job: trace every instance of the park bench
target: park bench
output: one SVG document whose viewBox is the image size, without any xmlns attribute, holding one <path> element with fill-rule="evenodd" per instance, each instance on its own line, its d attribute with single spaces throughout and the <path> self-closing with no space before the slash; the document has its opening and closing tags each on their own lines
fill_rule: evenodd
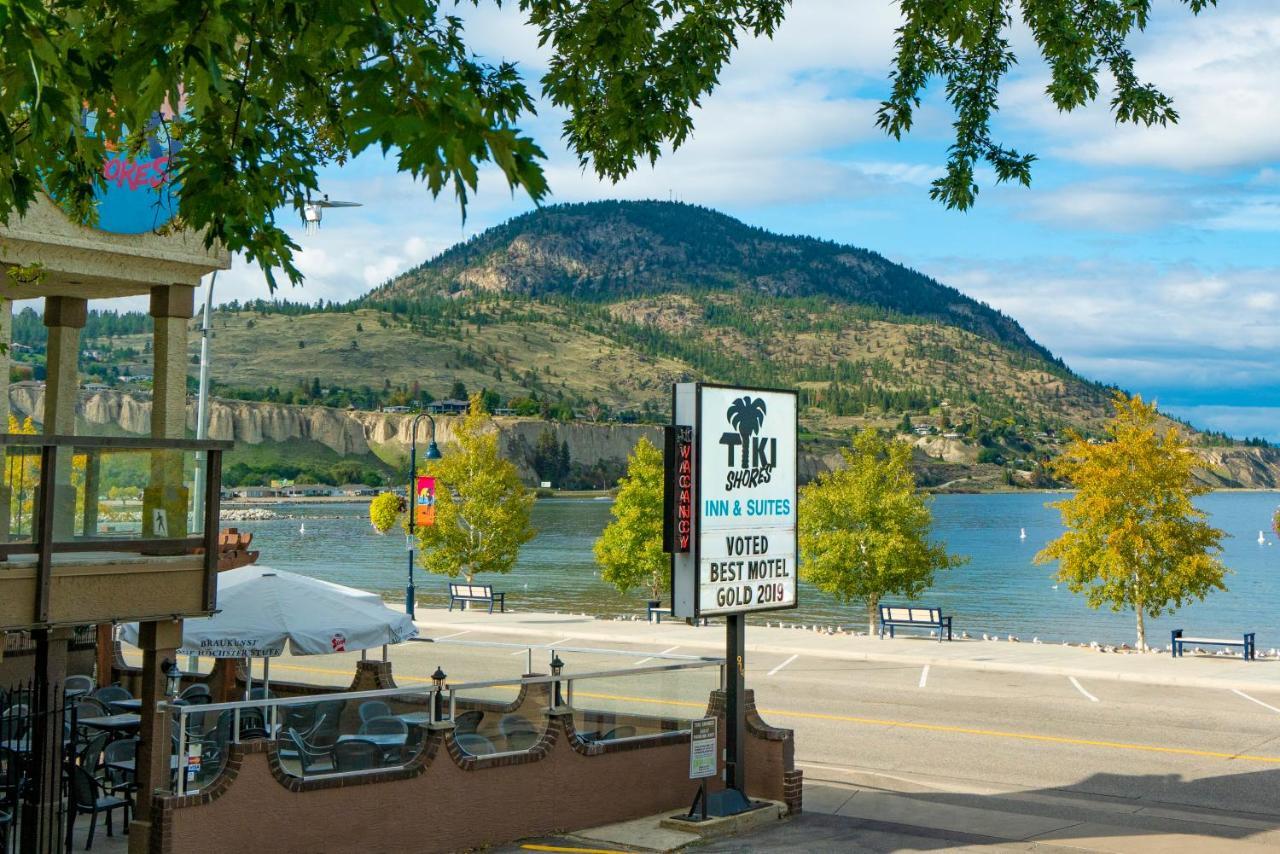
<svg viewBox="0 0 1280 854">
<path fill-rule="evenodd" d="M 647 617 L 649 622 L 653 622 L 660 623 L 663 615 L 672 616 L 672 609 L 669 607 L 663 607 L 652 605 L 647 606 Z"/>
<path fill-rule="evenodd" d="M 1255 660 L 1255 633 L 1251 632 L 1243 633 L 1241 640 L 1201 637 L 1192 637 L 1184 636 L 1184 629 L 1172 630 L 1172 657 L 1183 657 L 1184 646 L 1190 644 L 1194 646 L 1201 645 L 1232 647 L 1242 647 L 1244 660 Z"/>
<path fill-rule="evenodd" d="M 495 593 L 491 585 L 474 585 L 449 583 L 449 611 L 452 611 L 455 602 L 461 602 L 464 610 L 467 602 L 488 603 L 488 610 L 491 615 L 495 603 L 497 603 L 501 612 L 505 613 L 505 592 Z"/>
<path fill-rule="evenodd" d="M 944 630 L 948 641 L 952 639 L 952 616 L 943 616 L 940 608 L 926 607 L 909 607 L 880 605 L 880 637 L 883 638 L 887 628 L 890 638 L 895 637 L 895 627 L 933 628 L 937 630 L 939 643 L 943 638 Z"/>
</svg>

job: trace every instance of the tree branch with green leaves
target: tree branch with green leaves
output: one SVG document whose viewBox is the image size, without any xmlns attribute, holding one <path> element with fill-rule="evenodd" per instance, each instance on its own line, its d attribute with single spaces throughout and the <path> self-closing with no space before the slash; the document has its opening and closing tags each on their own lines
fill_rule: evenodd
<svg viewBox="0 0 1280 854">
<path fill-rule="evenodd" d="M 275 269 L 297 284 L 296 245 L 276 218 L 281 209 L 301 213 L 325 166 L 378 150 L 436 195 L 452 192 L 463 214 L 485 165 L 495 168 L 509 187 L 538 202 L 546 197 L 545 153 L 518 125 L 534 114 L 536 98 L 514 63 L 491 63 L 471 50 L 462 19 L 448 0 L 226 0 L 193 6 L 161 0 L 0 0 L 0 224 L 26 211 L 44 187 L 80 222 L 93 223 L 104 146 L 119 141 L 138 151 L 150 119 L 168 106 L 182 105 L 169 130 L 182 142 L 172 172 L 181 184 L 180 223 L 262 267 L 273 289 Z M 939 80 L 956 117 L 945 175 L 935 181 L 930 193 L 949 208 L 968 209 L 977 198 L 979 166 L 990 166 L 997 182 L 1030 183 L 1034 155 L 1007 148 L 991 136 L 1001 83 L 1017 61 L 1007 36 L 1019 11 L 1052 73 L 1045 96 L 1064 112 L 1097 100 L 1104 71 L 1115 85 L 1110 107 L 1119 122 L 1162 125 L 1178 120 L 1170 98 L 1138 77 L 1128 39 L 1149 24 L 1151 0 L 901 0 L 890 93 L 879 111 L 878 124 L 895 139 L 909 132 L 929 85 Z M 694 130 L 693 113 L 715 89 L 742 39 L 773 36 L 789 11 L 785 0 L 520 0 L 510 3 L 536 31 L 551 57 L 538 83 L 542 97 L 565 112 L 564 139 L 584 167 L 613 182 L 686 142 Z M 1215 0 L 1182 0 L 1197 15 Z"/>
</svg>

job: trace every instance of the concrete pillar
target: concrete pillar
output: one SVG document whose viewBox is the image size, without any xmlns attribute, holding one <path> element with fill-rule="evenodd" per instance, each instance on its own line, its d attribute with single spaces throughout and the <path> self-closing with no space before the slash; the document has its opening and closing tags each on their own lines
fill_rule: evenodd
<svg viewBox="0 0 1280 854">
<path fill-rule="evenodd" d="M 72 297 L 46 297 L 43 322 L 47 329 L 46 379 L 43 419 L 43 431 L 45 436 L 74 434 L 79 393 L 78 362 L 80 346 L 80 332 L 87 319 L 87 299 Z M 69 538 L 73 534 L 75 521 L 75 492 L 71 482 L 72 467 L 71 448 L 58 453 L 55 477 L 54 536 L 59 539 Z"/>
<path fill-rule="evenodd" d="M 142 622 L 139 627 L 139 646 L 143 654 L 141 697 L 141 721 L 136 760 L 136 769 L 138 788 L 129 836 L 129 852 L 149 852 L 152 833 L 152 799 L 157 790 L 167 792 L 170 786 L 171 726 L 170 714 L 156 714 L 156 703 L 167 699 L 165 674 L 161 670 L 165 660 L 177 662 L 177 648 L 181 645 L 182 620 Z"/>
<path fill-rule="evenodd" d="M 152 424 L 152 438 L 184 438 L 186 429 L 186 401 L 188 322 L 193 314 L 194 288 L 185 284 L 152 287 L 150 312 L 154 320 Z M 144 493 L 143 531 L 145 536 L 177 538 L 188 536 L 189 490 L 183 485 L 183 455 L 179 452 L 153 453 L 151 483 Z"/>
</svg>

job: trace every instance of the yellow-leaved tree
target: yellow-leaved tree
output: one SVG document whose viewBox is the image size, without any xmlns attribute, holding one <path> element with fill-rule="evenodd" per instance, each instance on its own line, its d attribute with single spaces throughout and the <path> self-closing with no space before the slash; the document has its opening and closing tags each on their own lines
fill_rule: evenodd
<svg viewBox="0 0 1280 854">
<path fill-rule="evenodd" d="M 471 395 L 469 412 L 454 432 L 456 444 L 448 447 L 440 460 L 427 461 L 420 473 L 436 478 L 436 509 L 434 525 L 414 528 L 420 551 L 419 563 L 430 572 L 451 577 L 464 576 L 470 583 L 478 573 L 507 573 L 514 567 L 520 547 L 537 533 L 529 522 L 535 495 L 521 483 L 516 466 L 499 455 L 498 437 L 479 393 Z"/>
<path fill-rule="evenodd" d="M 1134 610 L 1138 649 L 1146 649 L 1145 615 L 1154 618 L 1217 590 L 1225 590 L 1225 567 L 1218 558 L 1224 533 L 1208 524 L 1206 514 L 1195 506 L 1192 499 L 1209 491 L 1192 478 L 1197 459 L 1177 427 L 1160 428 L 1156 406 L 1117 392 L 1113 402 L 1115 414 L 1105 427 L 1107 440 L 1093 444 L 1077 434 L 1054 464 L 1055 473 L 1078 490 L 1072 498 L 1053 504 L 1061 513 L 1066 532 L 1035 556 L 1038 563 L 1059 562 L 1058 578 L 1077 594 L 1083 592 L 1090 608 L 1109 605 L 1113 611 Z"/>
<path fill-rule="evenodd" d="M 613 517 L 593 546 L 596 560 L 601 567 L 601 577 L 624 594 L 636 587 L 641 587 L 654 599 L 660 599 L 669 586 L 670 558 L 663 550 L 663 459 L 661 451 L 645 438 L 641 438 L 634 448 L 629 459 L 626 476 L 620 480 L 618 494 L 611 510 Z"/>
<path fill-rule="evenodd" d="M 799 492 L 798 532 L 800 555 L 800 577 L 845 603 L 857 599 L 867 608 L 868 631 L 875 633 L 878 605 L 887 594 L 916 598 L 931 585 L 936 572 L 965 564 L 968 559 L 949 554 L 943 545 L 929 541 L 932 518 L 926 497 L 917 490 L 911 464 L 911 445 L 883 438 L 874 428 L 867 428 L 855 437 L 852 448 L 842 449 L 845 467 L 821 475 Z"/>
</svg>

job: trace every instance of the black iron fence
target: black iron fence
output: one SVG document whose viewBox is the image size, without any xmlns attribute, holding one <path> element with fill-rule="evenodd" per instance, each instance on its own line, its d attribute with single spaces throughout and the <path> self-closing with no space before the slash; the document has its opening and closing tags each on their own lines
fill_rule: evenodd
<svg viewBox="0 0 1280 854">
<path fill-rule="evenodd" d="M 70 846 L 72 816 L 67 809 L 68 778 L 77 761 L 77 713 L 74 701 L 66 698 L 60 684 L 48 689 L 33 681 L 0 690 L 0 853 L 5 854 L 47 854 L 67 851 Z"/>
</svg>

